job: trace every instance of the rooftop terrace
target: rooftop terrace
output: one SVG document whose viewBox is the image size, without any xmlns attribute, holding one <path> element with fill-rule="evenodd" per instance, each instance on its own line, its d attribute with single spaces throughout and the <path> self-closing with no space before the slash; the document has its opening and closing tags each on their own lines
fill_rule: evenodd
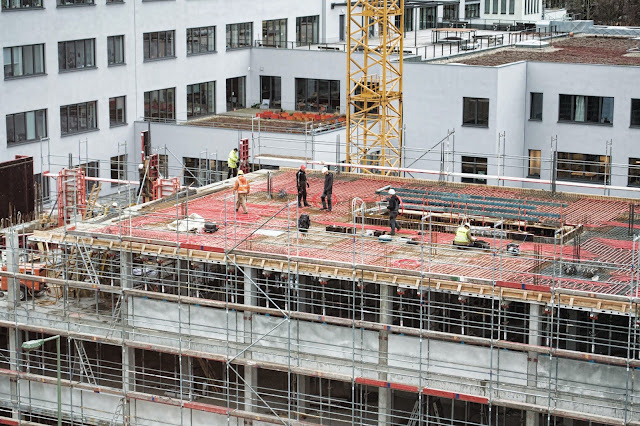
<svg viewBox="0 0 640 426">
<path fill-rule="evenodd" d="M 520 61 L 595 64 L 640 66 L 640 52 L 631 53 L 627 50 L 638 46 L 638 41 L 631 38 L 621 37 L 611 37 L 587 35 L 578 35 L 574 37 L 562 38 L 551 41 L 548 47 L 539 48 L 523 47 L 506 47 L 489 51 L 485 51 L 462 57 L 445 60 L 438 63 L 456 63 L 469 65 L 496 66 Z"/>
</svg>

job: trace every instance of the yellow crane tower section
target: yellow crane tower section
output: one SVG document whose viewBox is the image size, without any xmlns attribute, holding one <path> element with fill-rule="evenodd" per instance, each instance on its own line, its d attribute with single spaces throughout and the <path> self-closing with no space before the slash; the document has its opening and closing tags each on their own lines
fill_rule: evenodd
<svg viewBox="0 0 640 426">
<path fill-rule="evenodd" d="M 402 167 L 403 89 L 403 56 L 404 0 L 357 0 L 350 2 L 347 20 L 348 43 L 347 56 L 347 80 L 349 85 L 347 93 L 347 119 L 348 125 L 346 151 L 347 163 L 356 163 L 364 165 L 384 166 L 396 169 Z M 397 174 L 397 170 L 381 170 L 382 174 L 390 175 Z M 362 172 L 377 172 L 381 169 L 367 170 L 363 168 Z"/>
</svg>

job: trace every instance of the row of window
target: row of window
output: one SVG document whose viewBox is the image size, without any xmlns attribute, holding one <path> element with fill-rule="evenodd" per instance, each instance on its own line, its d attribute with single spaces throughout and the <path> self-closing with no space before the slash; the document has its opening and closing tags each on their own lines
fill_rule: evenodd
<svg viewBox="0 0 640 426">
<path fill-rule="evenodd" d="M 606 97 L 559 94 L 558 122 L 589 123 L 613 125 L 614 97 Z M 470 126 L 488 127 L 489 119 L 489 98 L 475 98 L 463 97 L 463 125 Z M 530 120 L 543 120 L 543 93 L 531 92 L 530 97 Z M 635 127 L 640 125 L 640 99 L 631 99 L 630 126 Z"/>
<path fill-rule="evenodd" d="M 559 110 L 558 121 L 581 123 L 613 124 L 614 97 L 606 97 L 574 95 L 559 94 Z M 542 120 L 543 116 L 543 94 L 532 92 L 530 100 L 530 120 Z M 631 99 L 630 126 L 640 126 L 640 99 Z"/>
<path fill-rule="evenodd" d="M 47 114 L 47 109 L 38 110 L 6 115 L 6 123 L 7 145 L 11 145 L 39 140 L 48 137 Z M 60 106 L 60 114 L 61 136 L 69 135 L 98 129 L 97 120 L 97 101 L 90 101 L 77 104 Z M 126 124 L 126 100 L 125 96 L 109 98 L 109 109 L 110 125 L 113 127 Z"/>
</svg>

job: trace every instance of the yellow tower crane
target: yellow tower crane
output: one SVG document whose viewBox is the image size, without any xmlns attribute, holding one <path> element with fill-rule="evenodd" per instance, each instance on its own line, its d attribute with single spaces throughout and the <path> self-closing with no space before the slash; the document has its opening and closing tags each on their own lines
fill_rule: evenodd
<svg viewBox="0 0 640 426">
<path fill-rule="evenodd" d="M 404 0 L 358 0 L 350 2 L 348 10 L 347 29 L 348 34 L 347 65 L 347 79 L 349 85 L 347 93 L 347 120 L 348 124 L 346 154 L 347 163 L 357 163 L 362 165 L 381 166 L 396 169 L 402 167 L 402 152 L 403 56 Z M 363 172 L 380 172 L 388 175 L 397 174 L 397 170 L 375 169 L 370 170 L 363 168 Z"/>
</svg>

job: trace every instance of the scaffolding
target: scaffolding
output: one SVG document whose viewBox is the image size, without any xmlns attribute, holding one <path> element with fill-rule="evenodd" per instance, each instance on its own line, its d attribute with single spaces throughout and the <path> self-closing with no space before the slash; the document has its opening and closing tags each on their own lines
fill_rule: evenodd
<svg viewBox="0 0 640 426">
<path fill-rule="evenodd" d="M 628 211 L 628 200 L 570 195 L 549 202 L 534 191 L 438 184 L 405 179 L 344 174 L 335 179 L 339 201 L 332 212 L 313 216 L 313 226 L 306 232 L 298 232 L 295 193 L 274 201 L 267 197 L 266 172 L 249 175 L 252 186 L 249 215 L 237 214 L 230 182 L 217 183 L 193 193 L 179 191 L 160 202 L 125 210 L 116 217 L 96 218 L 53 230 L 35 232 L 20 249 L 17 228 L 9 229 L 7 269 L 0 274 L 9 287 L 0 322 L 4 345 L 0 349 L 0 370 L 3 417 L 43 423 L 55 418 L 55 407 L 46 396 L 55 386 L 55 347 L 48 344 L 28 354 L 19 349 L 23 341 L 57 335 L 63 336 L 63 412 L 66 421 L 83 424 L 191 424 L 257 421 L 274 424 L 498 425 L 563 424 L 569 420 L 606 424 L 640 424 L 634 372 L 640 365 L 638 338 L 638 289 L 639 237 L 606 227 L 581 231 L 580 255 L 573 244 L 578 229 L 572 209 L 589 201 L 595 209 Z M 438 203 L 456 194 L 472 201 L 464 212 L 436 211 L 435 206 L 417 202 L 401 220 L 406 238 L 382 243 L 375 233 L 384 230 L 384 197 L 389 188 L 415 196 L 417 183 L 426 191 L 438 191 Z M 475 218 L 474 228 L 492 242 L 490 250 L 457 250 L 445 217 L 458 214 Z M 503 217 L 511 212 L 486 210 L 497 203 L 496 190 L 513 194 L 507 210 L 527 200 L 528 212 L 543 210 L 536 220 Z M 167 222 L 188 221 L 193 212 L 220 226 L 213 234 L 168 229 Z M 15 293 L 26 280 L 37 280 L 59 290 L 48 296 L 20 301 Z M 516 257 L 505 250 L 516 232 L 536 236 Z M 20 272 L 39 261 L 51 266 L 47 278 Z M 293 170 L 269 175 L 275 194 L 292 176 Z M 483 206 L 486 226 L 482 228 L 477 208 Z M 313 186 L 322 178 L 311 171 L 309 179 Z"/>
</svg>

